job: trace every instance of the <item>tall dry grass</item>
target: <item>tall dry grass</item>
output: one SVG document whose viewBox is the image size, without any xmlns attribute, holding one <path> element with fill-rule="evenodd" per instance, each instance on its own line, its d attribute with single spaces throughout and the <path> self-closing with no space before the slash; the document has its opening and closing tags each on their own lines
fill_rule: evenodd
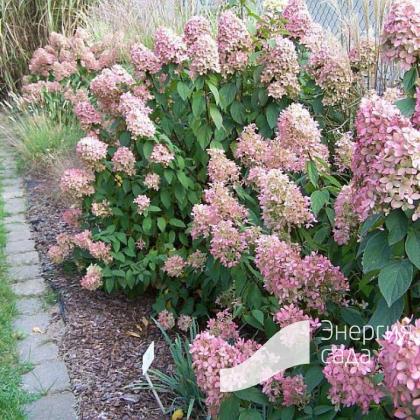
<svg viewBox="0 0 420 420">
<path fill-rule="evenodd" d="M 99 40 L 109 33 L 121 32 L 127 45 L 140 41 L 150 47 L 152 43 L 154 33 L 159 26 L 168 26 L 178 33 L 182 32 L 185 22 L 192 16 L 200 14 L 209 16 L 211 21 L 216 21 L 210 17 L 216 16 L 218 10 L 226 4 L 227 0 L 104 0 L 100 1 L 88 8 L 87 12 L 83 14 L 82 20 L 85 27 L 90 33 L 94 39 Z"/>
<path fill-rule="evenodd" d="M 45 44 L 49 34 L 53 31 L 61 32 L 68 34 L 72 32 L 78 24 L 82 11 L 98 0 L 0 0 L 0 94 L 16 89 L 22 76 L 28 72 L 28 62 L 33 52 L 36 48 Z"/>
</svg>

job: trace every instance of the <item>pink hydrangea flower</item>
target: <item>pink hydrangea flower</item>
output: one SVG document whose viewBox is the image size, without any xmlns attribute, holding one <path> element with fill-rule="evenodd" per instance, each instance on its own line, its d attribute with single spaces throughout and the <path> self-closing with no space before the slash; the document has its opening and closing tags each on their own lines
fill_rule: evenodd
<svg viewBox="0 0 420 420">
<path fill-rule="evenodd" d="M 312 24 L 312 20 L 308 10 L 306 4 L 305 0 L 289 0 L 287 5 L 283 11 L 283 16 L 286 20 L 285 27 L 292 37 L 297 38 L 301 38 L 305 36 L 311 28 Z"/>
<path fill-rule="evenodd" d="M 162 64 L 167 64 L 171 63 L 180 64 L 188 58 L 186 52 L 186 46 L 180 37 L 176 35 L 169 28 L 159 27 L 155 33 L 155 41 L 154 52 L 160 60 Z"/>
<path fill-rule="evenodd" d="M 101 267 L 95 264 L 91 264 L 87 269 L 86 275 L 80 280 L 81 287 L 91 291 L 93 291 L 101 287 L 102 285 L 102 271 Z"/>
<path fill-rule="evenodd" d="M 237 141 L 237 146 L 234 153 L 236 158 L 240 160 L 242 164 L 247 167 L 251 167 L 255 165 L 263 165 L 269 148 L 268 141 L 264 139 L 261 135 L 257 133 L 257 128 L 256 124 L 250 124 L 244 128 L 240 136 Z"/>
<path fill-rule="evenodd" d="M 243 21 L 236 16 L 229 9 L 221 14 L 218 21 L 218 33 L 217 40 L 222 74 L 226 75 L 231 74 L 237 71 L 241 71 L 247 64 L 248 60 L 248 54 L 250 53 L 252 45 L 251 38 Z"/>
<path fill-rule="evenodd" d="M 386 331 L 384 337 L 378 341 L 381 347 L 379 351 L 379 361 L 383 368 L 384 378 L 384 383 L 387 389 L 391 394 L 395 409 L 394 416 L 397 418 L 412 419 L 420 417 L 420 320 L 416 319 L 412 324 L 407 317 L 400 322 L 396 322 L 390 330 Z"/>
<path fill-rule="evenodd" d="M 207 260 L 207 255 L 199 250 L 198 250 L 189 255 L 187 259 L 187 264 L 192 268 L 197 271 L 203 271 L 204 268 Z"/>
<path fill-rule="evenodd" d="M 374 383 L 374 377 L 377 372 L 376 360 L 370 357 L 366 354 L 358 353 L 352 348 L 348 349 L 343 345 L 338 347 L 333 345 L 329 356 L 326 361 L 326 365 L 323 371 L 325 377 L 330 384 L 329 397 L 331 401 L 338 408 L 342 405 L 345 407 L 350 407 L 357 404 L 365 415 L 368 412 L 370 405 L 374 403 L 379 404 L 384 395 L 378 386 Z"/>
<path fill-rule="evenodd" d="M 262 55 L 260 61 L 263 66 L 263 70 L 261 74 L 261 82 L 268 85 L 268 94 L 276 99 L 280 99 L 286 95 L 293 98 L 297 97 L 300 90 L 298 79 L 298 75 L 300 70 L 296 50 L 294 45 L 289 39 L 279 36 L 275 38 L 275 47 L 268 43 L 264 46 Z"/>
<path fill-rule="evenodd" d="M 95 190 L 93 184 L 95 180 L 94 174 L 90 171 L 83 169 L 74 168 L 65 170 L 60 182 L 60 187 L 63 193 L 67 194 L 73 199 L 77 200 L 82 198 L 93 194 Z"/>
<path fill-rule="evenodd" d="M 160 164 L 165 167 L 168 167 L 174 158 L 174 154 L 170 152 L 166 146 L 162 144 L 156 144 L 153 148 L 152 154 L 150 155 L 149 160 L 154 163 L 159 164 Z"/>
<path fill-rule="evenodd" d="M 107 217 L 112 216 L 113 212 L 112 213 L 112 209 L 108 200 L 104 200 L 101 202 L 96 202 L 92 203 L 91 210 L 93 215 L 97 217 Z"/>
<path fill-rule="evenodd" d="M 356 229 L 359 223 L 359 219 L 354 210 L 353 203 L 354 189 L 352 183 L 343 187 L 338 196 L 334 204 L 335 215 L 334 230 L 334 240 L 340 245 L 346 244 L 349 240 L 351 235 Z"/>
<path fill-rule="evenodd" d="M 352 136 L 351 131 L 346 133 L 342 134 L 338 141 L 336 142 L 335 147 L 335 157 L 334 155 L 335 164 L 340 172 L 343 172 L 350 169 L 354 151 L 355 145 Z"/>
<path fill-rule="evenodd" d="M 157 320 L 161 326 L 164 330 L 168 330 L 172 329 L 175 325 L 175 319 L 173 313 L 168 311 L 169 310 L 163 310 L 158 314 L 158 318 Z"/>
<path fill-rule="evenodd" d="M 136 160 L 134 155 L 131 150 L 126 147 L 119 147 L 114 154 L 112 158 L 113 168 L 114 172 L 123 172 L 130 176 L 134 176 L 136 172 L 135 168 Z"/>
<path fill-rule="evenodd" d="M 137 71 L 142 74 L 148 72 L 151 74 L 155 74 L 159 72 L 161 68 L 161 63 L 160 58 L 156 56 L 154 52 L 149 49 L 142 44 L 139 43 L 132 46 L 131 49 L 131 59 Z"/>
<path fill-rule="evenodd" d="M 227 158 L 224 151 L 220 149 L 208 149 L 207 151 L 210 157 L 208 165 L 208 174 L 211 182 L 226 183 L 236 183 L 239 179 L 239 169 L 237 165 L 232 161 Z"/>
<path fill-rule="evenodd" d="M 414 0 L 399 0 L 392 2 L 388 15 L 386 18 L 382 35 L 382 46 L 385 57 L 390 61 L 395 60 L 399 60 L 401 67 L 408 70 L 420 57 L 420 7 L 418 2 Z"/>
<path fill-rule="evenodd" d="M 275 404 L 286 406 L 304 406 L 307 401 L 306 391 L 307 387 L 305 383 L 302 375 L 286 376 L 282 373 L 279 373 L 263 383 L 263 393 L 268 396 L 269 401 Z"/>
<path fill-rule="evenodd" d="M 62 215 L 63 221 L 72 227 L 76 227 L 76 228 L 80 226 L 80 219 L 82 215 L 82 212 L 80 208 L 72 208 L 65 210 Z"/>
<path fill-rule="evenodd" d="M 106 264 L 110 264 L 113 260 L 113 258 L 111 254 L 111 245 L 105 243 L 101 241 L 91 241 L 88 245 L 88 250 L 90 254 L 91 254 L 93 258 L 103 261 Z"/>
<path fill-rule="evenodd" d="M 231 313 L 228 309 L 224 309 L 226 310 L 216 313 L 216 318 L 211 318 L 207 323 L 207 329 L 213 336 L 222 338 L 223 340 L 230 341 L 236 341 L 240 338 L 237 325 L 234 321 Z"/>
<path fill-rule="evenodd" d="M 107 144 L 101 141 L 96 137 L 92 136 L 88 136 L 83 138 L 77 143 L 76 150 L 77 154 L 82 161 L 90 168 L 94 170 L 100 171 L 104 169 L 103 161 L 106 157 L 108 148 Z"/>
<path fill-rule="evenodd" d="M 168 257 L 165 262 L 162 269 L 168 276 L 173 277 L 179 277 L 183 276 L 184 272 L 184 270 L 187 264 L 186 262 L 182 257 L 178 255 L 173 255 L 175 256 Z"/>
<path fill-rule="evenodd" d="M 134 204 L 136 204 L 137 208 L 137 213 L 141 215 L 142 214 L 145 212 L 150 205 L 150 198 L 145 195 L 139 195 L 133 200 Z"/>
<path fill-rule="evenodd" d="M 189 47 L 188 52 L 191 60 L 190 69 L 191 78 L 194 78 L 198 75 L 204 75 L 211 72 L 220 73 L 219 55 L 216 41 L 209 35 L 202 35 Z"/>
<path fill-rule="evenodd" d="M 56 81 L 45 81 L 41 80 L 34 83 L 24 84 L 22 88 L 23 99 L 28 102 L 33 103 L 42 103 L 44 100 L 44 93 L 56 93 L 62 91 L 62 86 Z"/>
<path fill-rule="evenodd" d="M 211 29 L 209 20 L 202 16 L 192 16 L 186 23 L 184 29 L 184 35 L 183 39 L 188 48 L 195 44 L 197 40 L 201 37 L 205 35 L 211 35 Z"/>
<path fill-rule="evenodd" d="M 144 183 L 147 188 L 152 189 L 158 191 L 160 187 L 160 177 L 158 174 L 150 172 L 145 176 Z"/>
<path fill-rule="evenodd" d="M 280 310 L 276 312 L 273 318 L 276 323 L 282 328 L 286 327 L 291 324 L 296 322 L 310 320 L 310 327 L 313 334 L 321 325 L 318 318 L 313 318 L 306 314 L 294 304 L 293 304 L 283 306 Z"/>
<path fill-rule="evenodd" d="M 97 112 L 89 101 L 79 101 L 74 106 L 74 112 L 79 120 L 81 128 L 85 130 L 89 130 L 92 126 L 101 124 L 101 114 Z"/>
<path fill-rule="evenodd" d="M 193 320 L 190 316 L 183 314 L 182 314 L 178 317 L 177 322 L 177 326 L 181 331 L 188 332 L 188 331 L 192 324 Z"/>
</svg>

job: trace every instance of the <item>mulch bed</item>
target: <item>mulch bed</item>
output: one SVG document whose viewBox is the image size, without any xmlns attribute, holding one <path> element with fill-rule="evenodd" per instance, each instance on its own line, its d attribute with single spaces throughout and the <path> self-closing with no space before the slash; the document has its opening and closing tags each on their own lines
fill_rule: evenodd
<svg viewBox="0 0 420 420">
<path fill-rule="evenodd" d="M 39 177 L 27 177 L 26 184 L 28 195 L 28 219 L 31 223 L 45 278 L 58 293 L 60 310 L 65 322 L 65 330 L 60 346 L 60 350 L 68 369 L 74 393 L 78 403 L 78 412 L 81 419 L 124 419 L 160 419 L 165 418 L 160 412 L 152 394 L 148 391 L 133 392 L 125 387 L 136 380 L 142 379 L 141 370 L 141 358 L 151 341 L 155 340 L 155 352 L 156 356 L 153 367 L 168 372 L 171 367 L 171 360 L 168 349 L 159 331 L 150 319 L 153 296 L 142 296 L 133 301 L 121 296 L 111 296 L 101 291 L 89 292 L 79 287 L 80 274 L 66 274 L 62 268 L 52 265 L 47 256 L 47 251 L 50 245 L 54 243 L 56 235 L 70 229 L 61 221 L 61 214 L 64 209 L 58 201 L 53 199 L 54 184 L 50 181 Z M 138 326 L 142 326 L 143 316 L 150 320 L 149 326 L 141 331 Z M 141 337 L 128 335 L 133 331 Z"/>
</svg>

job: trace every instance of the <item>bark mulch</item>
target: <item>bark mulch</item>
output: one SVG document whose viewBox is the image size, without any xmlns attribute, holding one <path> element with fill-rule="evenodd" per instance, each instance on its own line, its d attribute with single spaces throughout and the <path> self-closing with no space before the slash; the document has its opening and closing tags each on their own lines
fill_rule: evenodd
<svg viewBox="0 0 420 420">
<path fill-rule="evenodd" d="M 168 349 L 159 331 L 150 319 L 153 296 L 142 296 L 134 300 L 129 300 L 123 296 L 108 295 L 101 291 L 89 292 L 79 286 L 80 274 L 76 273 L 68 274 L 60 267 L 54 266 L 47 257 L 47 251 L 50 245 L 54 243 L 56 235 L 70 230 L 61 220 L 63 208 L 59 200 L 54 200 L 51 194 L 54 188 L 51 181 L 33 176 L 27 178 L 26 183 L 28 194 L 28 218 L 33 228 L 37 249 L 40 255 L 43 274 L 53 289 L 57 292 L 61 314 L 65 323 L 65 329 L 60 346 L 60 350 L 68 369 L 74 393 L 78 403 L 78 413 L 82 420 L 135 419 L 164 419 L 150 391 L 133 391 L 124 388 L 134 381 L 141 379 L 141 358 L 151 341 L 155 340 L 155 352 L 156 356 L 153 367 L 168 372 L 171 368 L 171 360 Z M 143 317 L 150 321 L 148 327 L 144 328 Z M 129 335 L 133 332 L 141 337 Z"/>
</svg>

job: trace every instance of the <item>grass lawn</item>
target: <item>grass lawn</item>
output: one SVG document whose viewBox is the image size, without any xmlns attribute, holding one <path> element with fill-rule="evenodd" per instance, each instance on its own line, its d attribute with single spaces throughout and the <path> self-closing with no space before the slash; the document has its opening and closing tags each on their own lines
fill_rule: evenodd
<svg viewBox="0 0 420 420">
<path fill-rule="evenodd" d="M 18 363 L 16 351 L 16 345 L 17 337 L 12 328 L 12 321 L 16 315 L 15 302 L 15 297 L 9 285 L 4 254 L 5 238 L 5 232 L 3 222 L 4 213 L 3 210 L 3 202 L 0 195 L 0 420 L 15 420 L 24 419 L 23 408 L 23 404 L 28 401 L 28 397 L 20 388 L 20 376 L 24 371 L 25 367 Z"/>
</svg>

